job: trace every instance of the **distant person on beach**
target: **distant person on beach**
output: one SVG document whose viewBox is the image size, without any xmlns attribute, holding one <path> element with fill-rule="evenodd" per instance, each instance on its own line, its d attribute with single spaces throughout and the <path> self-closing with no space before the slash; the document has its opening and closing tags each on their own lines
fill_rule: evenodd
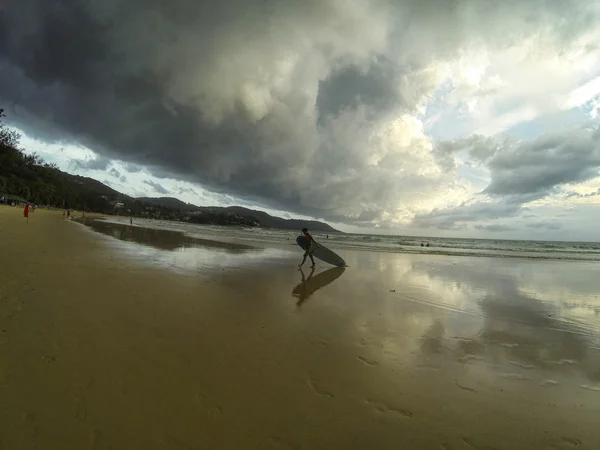
<svg viewBox="0 0 600 450">
<path fill-rule="evenodd" d="M 130 225 L 134 224 L 133 223 L 133 219 L 131 215 L 130 220 Z"/>
<path fill-rule="evenodd" d="M 307 228 L 303 228 L 302 231 L 308 242 L 308 247 L 304 253 L 302 263 L 297 267 L 301 268 L 306 260 L 307 256 L 309 256 L 312 262 L 312 268 L 316 267 L 315 266 L 315 262 L 312 254 L 315 248 L 318 248 L 318 245 L 310 234 Z"/>
</svg>

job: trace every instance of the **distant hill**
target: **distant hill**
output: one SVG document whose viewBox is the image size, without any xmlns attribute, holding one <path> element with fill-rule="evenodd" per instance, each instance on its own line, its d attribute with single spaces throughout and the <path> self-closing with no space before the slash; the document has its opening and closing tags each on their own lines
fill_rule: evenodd
<svg viewBox="0 0 600 450">
<path fill-rule="evenodd" d="M 223 208 L 227 211 L 235 212 L 240 215 L 248 215 L 256 217 L 260 221 L 261 225 L 270 228 L 300 230 L 305 227 L 312 231 L 329 232 L 338 232 L 338 231 L 326 223 L 312 220 L 294 219 L 285 219 L 270 215 L 265 212 L 253 210 L 237 206 Z"/>
<path fill-rule="evenodd" d="M 239 217 L 252 220 L 259 223 L 261 227 L 281 229 L 299 230 L 306 227 L 313 231 L 328 232 L 339 232 L 326 223 L 311 220 L 295 219 L 285 219 L 271 215 L 265 212 L 238 206 L 226 207 L 219 207 L 215 206 L 207 207 L 200 207 L 192 204 L 186 203 L 178 199 L 170 197 L 161 197 L 157 198 L 141 197 L 134 200 L 150 205 L 166 207 L 189 212 L 197 219 L 203 214 L 209 215 L 213 214 L 232 213 Z"/>
<path fill-rule="evenodd" d="M 176 198 L 170 197 L 160 197 L 156 198 L 152 197 L 138 197 L 134 200 L 150 205 L 157 206 L 162 206 L 179 210 L 186 211 L 195 211 L 200 210 L 198 206 L 188 203 L 186 203 Z"/>
<path fill-rule="evenodd" d="M 54 166 L 43 162 L 39 157 L 32 155 L 25 155 L 8 141 L 3 142 L 0 134 L 0 196 L 17 201 L 26 201 L 39 205 L 45 205 L 63 208 L 75 208 L 91 211 L 106 212 L 110 210 L 115 202 L 132 202 L 131 198 L 93 179 L 69 174 L 61 171 Z"/>
<path fill-rule="evenodd" d="M 263 212 L 240 207 L 199 207 L 171 197 L 152 198 L 148 197 L 133 198 L 117 191 L 94 179 L 69 174 L 61 171 L 55 165 L 46 163 L 37 155 L 26 155 L 19 147 L 19 135 L 7 129 L 2 121 L 4 111 L 0 108 L 0 195 L 10 202 L 29 202 L 37 205 L 71 209 L 106 214 L 128 215 L 166 220 L 174 220 L 205 224 L 249 226 L 298 230 L 305 227 L 315 231 L 334 232 L 333 228 L 322 222 L 278 218 Z"/>
</svg>

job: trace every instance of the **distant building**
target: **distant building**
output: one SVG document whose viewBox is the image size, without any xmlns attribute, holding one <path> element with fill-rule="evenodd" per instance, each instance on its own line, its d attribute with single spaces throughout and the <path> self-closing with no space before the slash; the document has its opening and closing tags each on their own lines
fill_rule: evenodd
<svg viewBox="0 0 600 450">
<path fill-rule="evenodd" d="M 124 208 L 124 202 L 116 201 L 112 202 L 111 203 L 111 204 L 115 209 L 119 209 Z"/>
</svg>

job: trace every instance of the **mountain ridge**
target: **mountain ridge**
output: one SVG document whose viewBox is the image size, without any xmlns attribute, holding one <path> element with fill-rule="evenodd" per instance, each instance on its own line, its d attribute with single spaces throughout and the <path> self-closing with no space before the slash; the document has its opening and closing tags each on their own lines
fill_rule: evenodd
<svg viewBox="0 0 600 450">
<path fill-rule="evenodd" d="M 292 218 L 287 219 L 271 215 L 263 211 L 240 206 L 230 206 L 226 207 L 216 206 L 199 206 L 185 202 L 173 197 L 139 197 L 134 200 L 155 206 L 163 206 L 178 209 L 192 213 L 233 213 L 243 217 L 254 218 L 264 227 L 268 228 L 287 229 L 295 229 L 299 230 L 305 227 L 315 231 L 328 232 L 340 232 L 326 223 L 315 220 L 308 220 Z"/>
</svg>

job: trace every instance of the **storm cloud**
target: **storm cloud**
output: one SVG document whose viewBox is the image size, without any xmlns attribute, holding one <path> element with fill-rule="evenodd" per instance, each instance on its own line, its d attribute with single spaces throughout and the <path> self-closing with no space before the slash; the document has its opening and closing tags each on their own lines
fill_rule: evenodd
<svg viewBox="0 0 600 450">
<path fill-rule="evenodd" d="M 558 186 L 568 183 L 580 182 L 597 177 L 600 166 L 600 131 L 596 125 L 585 128 L 580 128 L 560 133 L 554 133 L 532 141 L 519 143 L 499 148 L 488 164 L 491 170 L 492 180 L 486 191 L 492 195 L 531 194 L 550 191 Z"/>
<path fill-rule="evenodd" d="M 102 158 L 94 158 L 86 161 L 74 159 L 71 162 L 72 167 L 76 169 L 87 170 L 96 170 L 103 171 L 107 170 L 111 162 L 109 158 L 100 157 Z"/>
<path fill-rule="evenodd" d="M 563 3 L 550 0 L 496 2 L 489 0 L 345 0 L 248 0 L 147 2 L 142 0 L 68 1 L 22 0 L 4 3 L 0 24 L 0 97 L 13 124 L 44 141 L 72 141 L 102 155 L 98 161 L 74 162 L 77 166 L 101 170 L 105 160 L 120 160 L 135 168 L 144 167 L 156 175 L 195 182 L 206 188 L 293 212 L 356 223 L 400 220 L 454 226 L 451 217 L 440 212 L 439 203 L 466 190 L 457 180 L 453 150 L 434 145 L 416 117 L 447 77 L 447 65 L 477 41 L 492 49 L 505 48 L 531 36 L 558 52 L 567 50 L 598 22 L 598 2 L 573 2 L 566 17 Z M 484 142 L 470 152 L 492 170 L 489 195 L 524 195 L 545 192 L 562 182 L 585 180 L 599 163 L 597 145 L 582 154 L 578 150 L 598 137 L 593 130 L 579 142 L 544 141 L 543 145 L 517 145 L 499 154 Z M 501 202 L 497 207 L 462 206 L 457 214 L 507 217 L 518 212 L 521 205 Z M 423 201 L 439 208 L 429 215 L 421 211 Z M 548 159 L 543 172 L 535 162 Z M 523 165 L 513 165 L 513 157 Z"/>
<path fill-rule="evenodd" d="M 496 233 L 509 231 L 513 231 L 516 229 L 515 228 L 507 225 L 499 224 L 491 224 L 489 225 L 476 225 L 475 228 L 479 230 L 493 232 L 491 233 Z"/>
<path fill-rule="evenodd" d="M 444 230 L 453 230 L 466 227 L 466 224 L 482 220 L 493 220 L 510 217 L 515 217 L 525 210 L 520 202 L 501 201 L 503 202 L 477 202 L 461 205 L 455 208 L 439 209 L 435 209 L 428 213 L 416 215 L 413 222 L 418 226 L 422 228 L 438 228 Z"/>
<path fill-rule="evenodd" d="M 161 194 L 168 194 L 169 192 L 167 189 L 160 184 L 159 183 L 147 180 L 144 180 L 143 183 L 151 187 L 157 192 Z"/>
</svg>

